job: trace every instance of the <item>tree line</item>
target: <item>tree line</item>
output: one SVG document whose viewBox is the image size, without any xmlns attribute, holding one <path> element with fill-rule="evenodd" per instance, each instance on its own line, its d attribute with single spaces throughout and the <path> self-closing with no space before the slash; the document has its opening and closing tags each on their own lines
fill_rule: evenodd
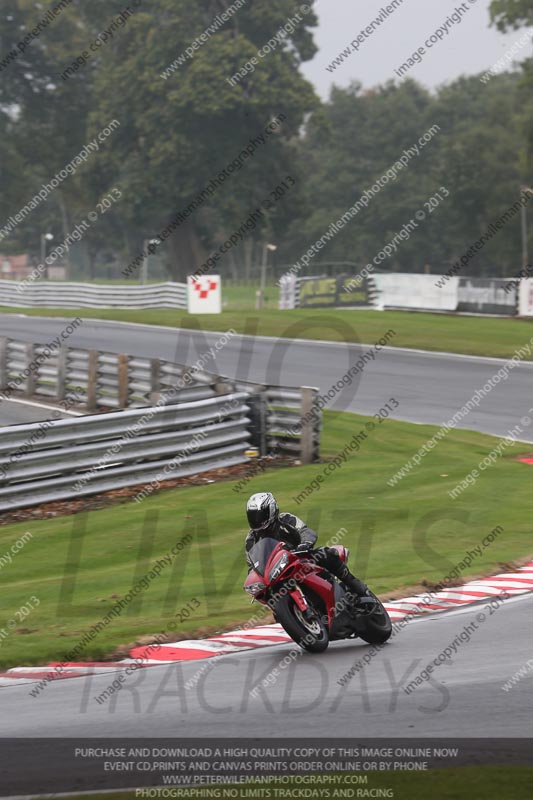
<svg viewBox="0 0 533 800">
<path fill-rule="evenodd" d="M 211 261 L 219 272 L 235 278 L 249 277 L 262 259 L 265 242 L 278 246 L 270 258 L 282 272 L 320 241 L 320 253 L 310 263 L 309 272 L 320 273 L 322 262 L 344 262 L 364 266 L 413 219 L 417 227 L 380 265 L 385 270 L 446 272 L 520 196 L 521 186 L 531 186 L 533 62 L 526 60 L 520 70 L 462 77 L 431 92 L 410 78 L 367 89 L 356 80 L 347 88 L 334 87 L 328 100 L 322 103 L 299 67 L 317 53 L 312 33 L 318 22 L 310 4 L 304 7 L 298 0 L 149 0 L 134 0 L 125 8 L 122 0 L 56 0 L 46 9 L 21 0 L 3 0 L 0 21 L 0 253 L 30 252 L 38 264 L 43 232 L 51 232 L 59 247 L 87 222 L 79 241 L 63 249 L 70 275 L 77 278 L 120 277 L 126 264 L 142 263 L 148 241 L 155 266 L 176 281 Z M 521 267 L 521 227 L 517 214 L 468 262 L 467 275 L 512 275 Z M 503 30 L 532 24 L 533 0 L 494 0 L 491 9 L 493 23 Z M 94 141 L 99 146 L 30 210 L 29 201 Z M 324 242 L 324 235 L 365 196 L 368 200 L 351 220 Z M 162 242 L 157 233 L 172 225 L 172 233 Z"/>
</svg>

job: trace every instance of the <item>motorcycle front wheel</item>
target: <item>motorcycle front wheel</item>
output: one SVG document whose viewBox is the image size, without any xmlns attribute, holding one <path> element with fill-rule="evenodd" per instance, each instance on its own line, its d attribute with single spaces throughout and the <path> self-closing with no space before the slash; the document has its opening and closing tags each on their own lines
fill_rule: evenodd
<svg viewBox="0 0 533 800">
<path fill-rule="evenodd" d="M 303 649 L 309 652 L 318 653 L 326 650 L 329 643 L 329 636 L 328 631 L 323 621 L 317 614 L 313 614 L 312 619 L 306 619 L 291 596 L 287 594 L 278 600 L 275 609 L 275 616 L 277 620 L 292 639 Z"/>
</svg>

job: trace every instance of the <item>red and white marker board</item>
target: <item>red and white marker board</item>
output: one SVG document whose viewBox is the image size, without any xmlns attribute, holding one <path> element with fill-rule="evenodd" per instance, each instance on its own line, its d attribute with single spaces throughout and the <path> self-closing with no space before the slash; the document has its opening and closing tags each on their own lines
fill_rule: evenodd
<svg viewBox="0 0 533 800">
<path fill-rule="evenodd" d="M 222 312 L 221 295 L 221 279 L 219 275 L 205 275 L 200 277 L 188 276 L 188 313 L 193 314 L 218 314 Z"/>
</svg>

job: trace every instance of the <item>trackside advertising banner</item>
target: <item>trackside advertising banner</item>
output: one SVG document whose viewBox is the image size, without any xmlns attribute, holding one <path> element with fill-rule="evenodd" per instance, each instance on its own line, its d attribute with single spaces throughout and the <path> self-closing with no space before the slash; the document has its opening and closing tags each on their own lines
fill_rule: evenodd
<svg viewBox="0 0 533 800">
<path fill-rule="evenodd" d="M 457 297 L 458 277 L 452 277 L 442 286 L 436 285 L 436 275 L 413 273 L 392 273 L 374 275 L 374 280 L 377 292 L 377 303 L 379 308 L 389 308 L 452 312 L 457 310 Z"/>
<path fill-rule="evenodd" d="M 509 281 L 501 279 L 465 278 L 459 278 L 457 311 L 461 312 L 482 313 L 513 316 L 518 313 L 518 288 L 516 282 L 509 286 Z"/>
<path fill-rule="evenodd" d="M 371 290 L 368 279 L 355 276 L 342 275 L 333 277 L 302 278 L 300 284 L 299 307 L 338 307 L 367 306 L 372 305 Z"/>
<path fill-rule="evenodd" d="M 366 278 L 343 275 L 335 277 L 303 277 L 298 280 L 284 279 L 280 294 L 280 308 L 303 307 L 368 307 L 405 309 L 509 316 L 533 314 L 533 279 L 508 279 L 449 276 L 443 284 L 436 275 L 415 273 L 378 273 Z M 519 293 L 521 309 L 519 313 Z"/>
</svg>

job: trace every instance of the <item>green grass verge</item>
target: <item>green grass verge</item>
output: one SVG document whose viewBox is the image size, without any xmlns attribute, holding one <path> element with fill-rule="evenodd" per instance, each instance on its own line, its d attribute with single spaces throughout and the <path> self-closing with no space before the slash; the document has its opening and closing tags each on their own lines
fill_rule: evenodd
<svg viewBox="0 0 533 800">
<path fill-rule="evenodd" d="M 233 481 L 162 491 L 139 503 L 131 502 L 81 514 L 0 527 L 0 557 L 28 530 L 34 537 L 1 569 L 2 603 L 0 625 L 0 663 L 2 667 L 59 660 L 108 612 L 173 544 L 189 533 L 194 539 L 129 606 L 91 641 L 77 660 L 99 659 L 110 654 L 116 646 L 167 629 L 175 614 L 197 598 L 199 606 L 176 627 L 181 634 L 209 626 L 216 629 L 248 619 L 259 606 L 251 606 L 241 587 L 246 573 L 242 543 L 246 532 L 244 503 L 250 492 L 269 489 L 278 497 L 282 509 L 293 510 L 319 531 L 322 545 L 343 526 L 347 532 L 342 541 L 352 549 L 351 565 L 380 594 L 425 580 L 439 581 L 498 524 L 505 529 L 464 574 L 477 575 L 532 552 L 530 523 L 532 468 L 509 457 L 526 449 L 526 445 L 513 445 L 476 483 L 453 502 L 447 494 L 495 445 L 494 438 L 467 431 L 454 431 L 426 456 L 422 465 L 392 489 L 386 482 L 434 432 L 433 428 L 388 420 L 371 432 L 356 452 L 299 506 L 293 499 L 325 468 L 324 464 L 273 469 L 251 479 L 239 494 Z M 367 418 L 344 413 L 326 412 L 322 456 L 333 457 L 361 430 Z M 11 629 L 7 624 L 33 595 L 41 604 Z"/>
<path fill-rule="evenodd" d="M 299 338 L 340 342 L 375 342 L 391 329 L 396 333 L 388 343 L 391 346 L 507 358 L 512 356 L 518 348 L 530 343 L 533 332 L 533 320 L 484 318 L 422 313 L 369 311 L 337 309 L 298 309 L 282 312 L 275 308 L 275 298 L 270 297 L 268 309 L 257 313 L 246 299 L 250 289 L 236 287 L 228 291 L 232 298 L 221 315 L 189 315 L 184 311 L 164 309 L 156 310 L 38 309 L 0 308 L 1 313 L 23 313 L 31 316 L 68 317 L 80 316 L 89 319 L 101 319 L 184 328 L 200 328 L 207 331 L 220 331 L 232 328 L 238 333 L 294 339 Z M 533 351 L 524 360 L 533 360 Z"/>
<path fill-rule="evenodd" d="M 364 797 L 364 794 L 357 795 L 357 791 L 385 789 L 392 789 L 395 800 L 427 800 L 428 796 L 434 800 L 514 800 L 531 800 L 531 786 L 533 782 L 533 767 L 481 767 L 477 766 L 436 770 L 413 773 L 364 773 L 368 778 L 368 785 L 350 783 L 324 784 L 325 789 L 323 797 L 335 797 L 334 790 L 349 790 L 355 793 L 343 796 Z M 274 797 L 273 787 L 288 793 L 277 795 L 287 797 L 291 787 L 317 789 L 320 785 L 306 784 L 289 784 L 272 782 L 272 784 L 249 784 L 237 787 L 238 793 L 231 796 L 242 798 L 253 796 L 249 792 L 255 787 L 265 793 L 255 797 Z M 136 792 L 114 792 L 95 795 L 84 795 L 84 800 L 133 800 Z M 73 794 L 68 800 L 81 797 Z M 220 796 L 223 796 L 221 787 Z M 267 794 L 269 787 L 271 792 Z"/>
</svg>

